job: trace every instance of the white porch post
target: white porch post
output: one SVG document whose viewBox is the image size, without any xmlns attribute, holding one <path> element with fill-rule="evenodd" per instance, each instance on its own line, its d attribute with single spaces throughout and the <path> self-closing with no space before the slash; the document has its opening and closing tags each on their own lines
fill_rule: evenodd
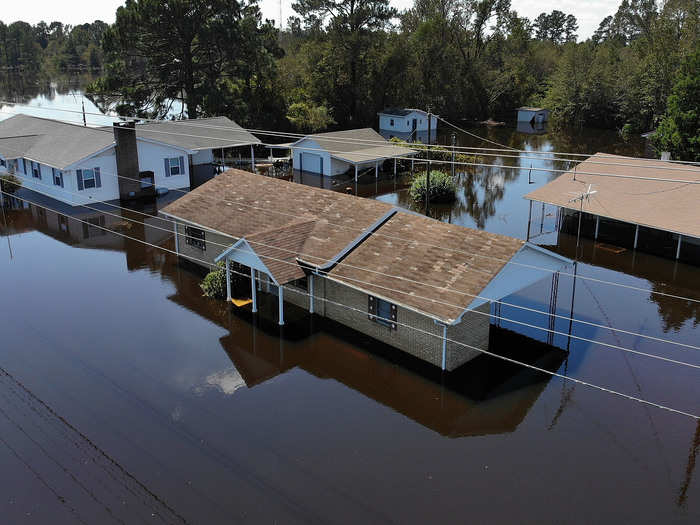
<svg viewBox="0 0 700 525">
<path fill-rule="evenodd" d="M 447 329 L 447 325 L 443 325 L 442 347 L 442 359 L 441 368 L 444 372 L 446 368 L 446 357 Z"/>
<path fill-rule="evenodd" d="M 394 173 L 393 171 L 394 177 L 396 177 L 397 173 L 397 160 L 398 159 L 394 158 Z"/>
<path fill-rule="evenodd" d="M 359 165 L 355 164 L 355 181 L 357 184 L 358 180 L 358 166 Z"/>
<path fill-rule="evenodd" d="M 375 162 L 375 178 L 378 178 L 378 162 Z"/>
<path fill-rule="evenodd" d="M 257 313 L 257 300 L 256 277 L 256 270 L 253 268 L 251 268 L 251 283 L 252 305 L 252 312 Z"/>
<path fill-rule="evenodd" d="M 231 295 L 231 289 L 230 266 L 230 261 L 228 257 L 225 260 L 226 281 L 227 293 L 227 301 L 230 302 L 232 298 Z"/>
<path fill-rule="evenodd" d="M 284 325 L 284 310 L 283 303 L 284 305 L 283 294 L 283 286 L 279 285 L 281 286 L 278 286 L 278 298 L 279 320 L 279 324 L 280 326 Z"/>
<path fill-rule="evenodd" d="M 600 217 L 598 216 L 596 216 L 596 222 L 594 239 L 597 240 L 598 238 L 599 231 Z"/>
<path fill-rule="evenodd" d="M 679 259 L 681 247 L 682 239 L 682 235 L 679 234 L 677 247 L 676 254 L 676 260 Z"/>
<path fill-rule="evenodd" d="M 634 244 L 633 248 L 636 250 L 637 249 L 638 241 L 639 225 L 636 225 L 635 231 Z"/>
<path fill-rule="evenodd" d="M 254 150 L 253 145 L 250 145 L 251 160 L 251 164 L 252 172 L 255 173 L 255 161 Z"/>
<path fill-rule="evenodd" d="M 314 276 L 313 274 L 309 274 L 309 312 L 313 314 L 314 312 Z"/>
<path fill-rule="evenodd" d="M 177 227 L 178 227 L 177 223 L 175 222 L 174 222 L 174 237 L 175 251 L 177 256 L 179 257 L 179 236 Z M 2 194 L 0 194 L 0 205 L 2 205 Z"/>
</svg>

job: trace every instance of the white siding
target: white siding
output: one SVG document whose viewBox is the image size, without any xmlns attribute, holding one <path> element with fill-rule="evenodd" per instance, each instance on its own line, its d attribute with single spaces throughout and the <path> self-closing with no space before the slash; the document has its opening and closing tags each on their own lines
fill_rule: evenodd
<svg viewBox="0 0 700 525">
<path fill-rule="evenodd" d="M 92 157 L 73 166 L 71 170 L 63 170 L 64 188 L 54 184 L 52 167 L 40 164 L 41 179 L 34 178 L 31 174 L 30 161 L 26 161 L 28 174 L 22 173 L 22 163 L 19 159 L 19 168 L 15 175 L 22 181 L 22 187 L 32 190 L 71 205 L 77 205 L 116 199 L 119 199 L 118 182 L 116 175 L 116 160 L 113 148 L 106 152 Z M 78 190 L 76 169 L 91 169 L 96 167 L 100 168 L 101 188 Z"/>
<path fill-rule="evenodd" d="M 320 165 L 319 159 L 323 157 L 323 175 L 331 175 L 331 158 L 330 153 L 324 151 L 316 141 L 309 139 L 305 139 L 296 146 L 292 148 L 293 162 L 294 169 L 298 170 L 300 169 L 307 172 L 321 174 L 319 169 Z"/>
<path fill-rule="evenodd" d="M 210 164 L 214 162 L 214 157 L 213 150 L 209 149 L 210 150 L 201 150 L 192 155 L 192 165 Z"/>
<path fill-rule="evenodd" d="M 403 116 L 396 116 L 381 114 L 379 116 L 379 126 L 380 130 L 390 131 L 394 131 L 399 133 L 410 132 L 412 131 L 412 122 L 414 118 L 418 121 L 416 123 L 418 131 L 428 131 L 428 123 L 427 114 L 415 111 Z M 431 116 L 431 129 L 433 130 L 437 129 L 437 116 Z M 394 126 L 390 126 L 392 118 L 394 121 Z"/>
<path fill-rule="evenodd" d="M 138 154 L 139 168 L 141 172 L 148 171 L 152 171 L 155 176 L 155 183 L 156 187 L 164 187 L 170 189 L 176 189 L 187 188 L 190 184 L 188 156 L 185 150 L 172 147 L 138 140 Z M 180 175 L 167 177 L 165 175 L 164 159 L 176 157 L 184 156 L 184 161 L 185 173 Z"/>
</svg>

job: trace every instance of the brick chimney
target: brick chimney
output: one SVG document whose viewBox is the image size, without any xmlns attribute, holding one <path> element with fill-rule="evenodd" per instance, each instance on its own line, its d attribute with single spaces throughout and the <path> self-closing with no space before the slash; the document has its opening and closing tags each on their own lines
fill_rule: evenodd
<svg viewBox="0 0 700 525">
<path fill-rule="evenodd" d="M 140 180 L 136 134 L 134 121 L 127 122 L 114 122 L 113 129 L 116 145 L 115 150 L 118 175 L 118 183 L 120 199 L 125 200 L 137 198 L 142 195 Z"/>
</svg>

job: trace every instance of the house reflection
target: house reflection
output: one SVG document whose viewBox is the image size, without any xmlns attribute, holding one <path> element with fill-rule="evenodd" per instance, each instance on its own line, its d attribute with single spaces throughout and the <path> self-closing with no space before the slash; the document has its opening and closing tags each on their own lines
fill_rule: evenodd
<svg viewBox="0 0 700 525">
<path fill-rule="evenodd" d="M 332 379 L 398 412 L 444 436 L 459 437 L 513 432 L 522 422 L 545 388 L 551 376 L 486 356 L 481 356 L 445 377 L 434 367 L 329 320 L 313 317 L 300 309 L 288 314 L 289 322 L 281 335 L 273 314 L 268 321 L 265 317 L 265 299 L 261 300 L 259 315 L 255 318 L 245 309 L 233 310 L 226 303 L 203 297 L 199 286 L 201 275 L 176 260 L 176 256 L 159 248 L 172 249 L 172 233 L 126 220 L 132 213 L 139 222 L 145 218 L 136 211 L 126 211 L 115 208 L 101 212 L 82 209 L 65 215 L 54 200 L 50 206 L 54 211 L 40 208 L 37 196 L 32 196 L 33 205 L 12 198 L 13 209 L 6 210 L 8 222 L 0 228 L 2 235 L 13 235 L 35 230 L 76 248 L 111 250 L 125 253 L 129 271 L 148 269 L 174 285 L 175 292 L 167 299 L 229 331 L 219 342 L 234 366 L 203 378 L 200 389 L 213 388 L 229 396 L 241 387 L 253 388 L 296 367 L 320 379 Z M 564 352 L 493 326 L 489 349 L 500 353 L 513 348 L 514 357 L 551 371 L 557 371 L 567 357 Z M 157 213 L 157 204 L 152 204 L 139 211 L 151 214 Z M 146 219 L 161 228 L 168 224 L 155 224 L 160 219 Z M 135 239 L 112 235 L 108 229 Z M 154 247 L 138 241 L 143 239 Z"/>
</svg>

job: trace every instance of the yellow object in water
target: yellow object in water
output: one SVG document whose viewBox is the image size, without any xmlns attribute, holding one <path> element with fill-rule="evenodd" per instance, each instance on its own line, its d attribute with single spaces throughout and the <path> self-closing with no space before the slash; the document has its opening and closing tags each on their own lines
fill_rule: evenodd
<svg viewBox="0 0 700 525">
<path fill-rule="evenodd" d="M 242 307 L 244 306 L 252 303 L 252 299 L 240 299 L 232 298 L 231 301 L 236 307 Z"/>
</svg>

